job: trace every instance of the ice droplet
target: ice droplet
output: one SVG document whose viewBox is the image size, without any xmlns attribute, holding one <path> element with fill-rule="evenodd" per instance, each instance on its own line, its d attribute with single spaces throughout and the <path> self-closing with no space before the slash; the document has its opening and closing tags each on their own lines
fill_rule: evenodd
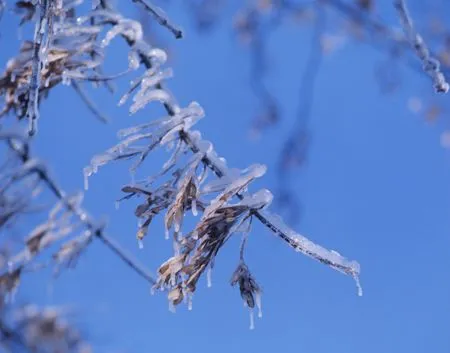
<svg viewBox="0 0 450 353">
<path fill-rule="evenodd" d="M 254 321 L 254 314 L 252 309 L 251 308 L 249 312 L 250 314 L 250 324 L 249 329 L 252 330 L 255 328 Z"/>
</svg>

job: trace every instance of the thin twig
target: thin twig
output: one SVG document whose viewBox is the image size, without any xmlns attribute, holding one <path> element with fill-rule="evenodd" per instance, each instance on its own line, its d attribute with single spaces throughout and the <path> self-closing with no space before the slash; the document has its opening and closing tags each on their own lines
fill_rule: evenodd
<svg viewBox="0 0 450 353">
<path fill-rule="evenodd" d="M 297 110 L 294 126 L 290 129 L 289 135 L 283 146 L 278 158 L 278 180 L 279 204 L 283 209 L 290 208 L 289 218 L 292 223 L 298 218 L 299 208 L 296 198 L 289 190 L 289 168 L 293 165 L 298 167 L 302 166 L 306 158 L 308 146 L 308 122 L 310 118 L 314 100 L 315 86 L 322 62 L 324 54 L 321 39 L 326 27 L 326 13 L 321 4 L 317 4 L 315 20 L 307 61 L 300 80 L 299 103 Z"/>
<path fill-rule="evenodd" d="M 139 3 L 143 5 L 146 10 L 152 14 L 152 15 L 160 25 L 166 27 L 175 37 L 175 38 L 179 39 L 183 37 L 183 33 L 181 29 L 171 23 L 167 17 L 162 10 L 148 1 L 146 0 L 133 0 L 134 3 Z"/>
<path fill-rule="evenodd" d="M 73 87 L 75 91 L 83 101 L 91 112 L 102 122 L 105 123 L 109 123 L 109 121 L 108 117 L 103 114 L 95 105 L 94 103 L 78 83 L 79 82 L 73 81 L 71 86 Z"/>
</svg>

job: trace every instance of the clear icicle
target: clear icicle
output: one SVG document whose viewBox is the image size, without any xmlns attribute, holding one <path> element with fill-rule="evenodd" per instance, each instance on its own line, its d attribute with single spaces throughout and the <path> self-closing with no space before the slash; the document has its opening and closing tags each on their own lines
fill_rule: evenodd
<svg viewBox="0 0 450 353">
<path fill-rule="evenodd" d="M 252 309 L 250 309 L 249 312 L 250 324 L 249 329 L 252 330 L 255 328 L 254 321 L 254 313 Z"/>
<path fill-rule="evenodd" d="M 93 173 L 93 171 L 91 167 L 86 167 L 83 169 L 84 181 L 84 189 L 87 191 L 89 187 L 89 178 Z"/>
<path fill-rule="evenodd" d="M 212 269 L 209 267 L 207 271 L 206 278 L 207 276 L 207 286 L 208 288 L 212 287 Z"/>
<path fill-rule="evenodd" d="M 262 318 L 262 311 L 261 298 L 261 294 L 260 292 L 256 292 L 255 295 L 255 303 L 258 309 L 258 318 Z"/>
<path fill-rule="evenodd" d="M 197 216 L 198 215 L 197 204 L 197 200 L 195 199 L 193 199 L 191 203 L 191 207 L 193 216 Z"/>
<path fill-rule="evenodd" d="M 144 244 L 142 239 L 138 239 L 137 242 L 138 240 L 138 245 L 139 249 L 143 249 L 144 248 Z"/>
<path fill-rule="evenodd" d="M 361 285 L 360 280 L 358 275 L 354 275 L 353 277 L 355 281 L 357 288 L 358 292 L 358 296 L 362 296 L 363 294 L 363 290 Z"/>
<path fill-rule="evenodd" d="M 192 294 L 188 294 L 187 296 L 187 300 L 188 310 L 191 311 L 192 311 L 193 306 L 192 303 Z"/>
</svg>

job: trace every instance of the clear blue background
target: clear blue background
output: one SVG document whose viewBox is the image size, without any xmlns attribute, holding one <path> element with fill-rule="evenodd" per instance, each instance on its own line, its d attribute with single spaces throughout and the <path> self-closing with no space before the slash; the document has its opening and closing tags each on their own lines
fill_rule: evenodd
<svg viewBox="0 0 450 353">
<path fill-rule="evenodd" d="M 338 50 L 325 57 L 318 79 L 310 123 L 313 138 L 306 166 L 294 175 L 292 189 L 302 203 L 302 218 L 296 229 L 312 240 L 361 263 L 364 296 L 359 298 L 352 279 L 295 252 L 259 225 L 253 229 L 248 248 L 247 262 L 263 288 L 263 319 L 256 320 L 256 330 L 248 331 L 248 313 L 242 306 L 238 291 L 228 283 L 238 260 L 239 239 L 232 239 L 218 258 L 211 289 L 201 279 L 191 313 L 182 305 L 175 315 L 168 311 L 165 294 L 150 295 L 150 286 L 134 273 L 96 240 L 83 257 L 74 271 L 66 272 L 54 282 L 51 296 L 48 287 L 49 273 L 29 274 L 20 290 L 18 300 L 55 305 L 73 305 L 75 317 L 98 352 L 306 352 L 310 353 L 395 352 L 450 352 L 450 290 L 449 272 L 450 224 L 450 153 L 440 146 L 440 136 L 449 119 L 445 115 L 433 126 L 406 108 L 411 95 L 443 103 L 449 98 L 434 97 L 429 79 L 399 65 L 403 85 L 401 91 L 388 95 L 382 93 L 374 78 L 374 67 L 387 58 L 367 46 L 350 40 Z M 300 82 L 309 48 L 311 26 L 286 23 L 271 36 L 269 46 L 270 67 L 267 82 L 276 94 L 282 108 L 283 120 L 255 142 L 249 139 L 249 127 L 258 103 L 249 88 L 249 52 L 237 43 L 231 28 L 236 6 L 228 6 L 214 31 L 206 35 L 197 34 L 183 6 L 172 5 L 168 9 L 171 18 L 185 29 L 186 38 L 178 41 L 164 35 L 162 45 L 169 47 L 175 76 L 168 84 L 182 105 L 196 100 L 204 107 L 207 117 L 196 126 L 231 166 L 243 168 L 255 162 L 266 163 L 270 170 L 258 185 L 273 188 L 276 184 L 276 160 L 282 144 L 294 122 Z M 34 153 L 49 163 L 51 173 L 67 191 L 81 190 L 83 183 L 82 169 L 93 155 L 114 145 L 118 129 L 160 117 L 161 108 L 151 108 L 136 116 L 129 116 L 125 107 L 117 108 L 116 103 L 127 87 L 123 79 L 113 97 L 101 90 L 91 91 L 96 102 L 113 120 L 105 127 L 95 120 L 70 87 L 62 86 L 56 89 L 44 103 Z M 107 233 L 153 270 L 169 256 L 171 247 L 165 240 L 161 220 L 152 224 L 144 249 L 139 251 L 135 240 L 136 220 L 133 214 L 134 200 L 124 204 L 116 211 L 113 202 L 120 196 L 120 186 L 129 181 L 126 162 L 104 168 L 91 179 L 84 205 L 94 217 L 109 217 Z M 15 17 L 8 13 L 1 21 L 0 57 L 2 65 L 18 46 Z M 127 64 L 127 58 L 119 39 L 108 51 L 110 72 L 120 72 Z M 150 157 L 141 175 L 157 170 L 163 161 L 161 152 Z M 392 26 L 398 26 L 389 1 L 377 9 Z M 426 6 L 417 0 L 412 6 L 415 17 L 422 15 Z M 339 22 L 332 16 L 328 33 L 339 31 Z M 137 14 L 130 0 L 120 4 L 131 14 Z"/>
</svg>

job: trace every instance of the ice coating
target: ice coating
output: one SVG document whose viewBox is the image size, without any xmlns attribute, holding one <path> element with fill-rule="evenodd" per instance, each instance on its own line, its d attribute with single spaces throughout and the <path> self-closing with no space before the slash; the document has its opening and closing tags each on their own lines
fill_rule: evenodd
<svg viewBox="0 0 450 353">
<path fill-rule="evenodd" d="M 314 243 L 305 237 L 299 234 L 286 225 L 280 217 L 267 211 L 260 211 L 258 218 L 266 225 L 277 235 L 279 236 L 297 251 L 315 259 L 333 268 L 338 271 L 351 276 L 355 279 L 358 287 L 358 293 L 362 293 L 359 283 L 360 266 L 358 262 L 349 260 L 344 257 L 335 251 L 329 250 L 321 246 Z"/>
</svg>

